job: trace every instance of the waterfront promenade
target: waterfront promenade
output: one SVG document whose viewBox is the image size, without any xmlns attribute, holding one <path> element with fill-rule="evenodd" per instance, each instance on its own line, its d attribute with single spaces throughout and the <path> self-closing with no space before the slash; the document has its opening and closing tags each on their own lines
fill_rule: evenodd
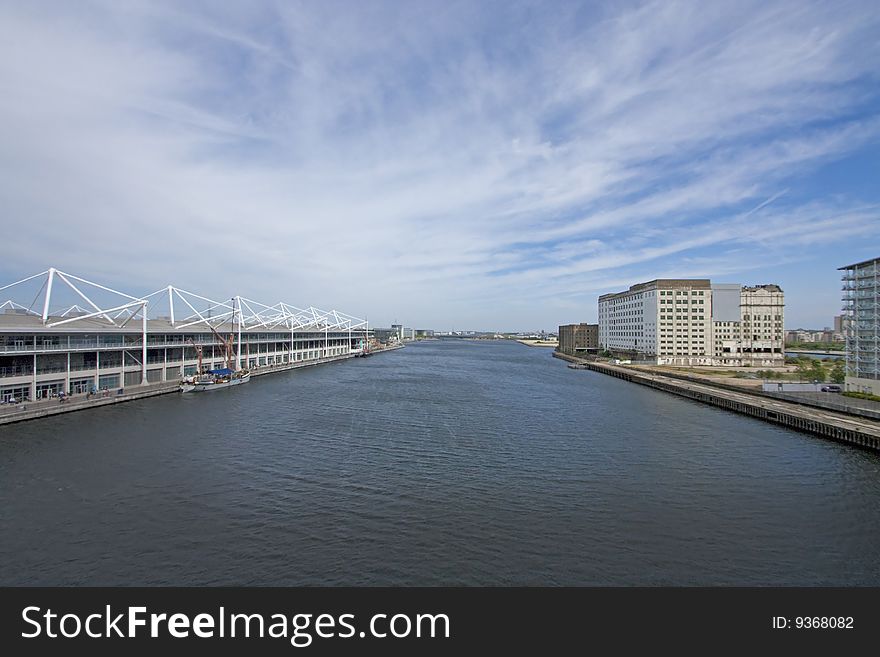
<svg viewBox="0 0 880 657">
<path fill-rule="evenodd" d="M 572 362 L 581 364 L 590 370 L 692 399 L 777 424 L 877 451 L 880 451 L 880 422 L 864 418 L 767 397 L 759 393 L 735 390 L 730 388 L 657 374 L 648 371 L 582 359 L 556 352 L 553 356 Z"/>
</svg>

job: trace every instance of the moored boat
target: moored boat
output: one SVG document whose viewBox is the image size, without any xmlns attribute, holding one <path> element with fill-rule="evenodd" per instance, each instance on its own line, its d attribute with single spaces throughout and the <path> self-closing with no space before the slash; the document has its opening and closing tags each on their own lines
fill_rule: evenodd
<svg viewBox="0 0 880 657">
<path fill-rule="evenodd" d="M 247 370 L 242 370 L 234 371 L 228 368 L 221 368 L 223 369 L 211 370 L 206 373 L 185 378 L 181 383 L 180 388 L 180 392 L 198 392 L 212 390 L 216 390 L 250 382 L 250 372 Z"/>
<path fill-rule="evenodd" d="M 204 371 L 202 365 L 202 345 L 196 345 L 192 339 L 187 340 L 197 350 L 198 366 L 197 374 L 186 377 L 182 380 L 179 388 L 180 392 L 198 392 L 221 389 L 250 382 L 250 372 L 246 369 L 232 369 L 233 363 L 237 364 L 240 360 L 233 351 L 231 334 L 228 339 L 224 339 L 213 327 L 209 326 L 223 352 L 226 367 Z"/>
</svg>

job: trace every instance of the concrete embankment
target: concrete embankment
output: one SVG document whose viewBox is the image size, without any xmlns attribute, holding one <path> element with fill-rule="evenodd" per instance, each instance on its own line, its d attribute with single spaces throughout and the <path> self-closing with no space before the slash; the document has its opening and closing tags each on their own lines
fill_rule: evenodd
<svg viewBox="0 0 880 657">
<path fill-rule="evenodd" d="M 779 400 L 763 397 L 747 392 L 718 387 L 713 385 L 684 380 L 594 361 L 588 361 L 554 352 L 555 357 L 572 362 L 581 363 L 588 369 L 631 382 L 636 383 L 791 428 L 880 452 L 880 423 L 863 418 L 817 409 Z"/>
<path fill-rule="evenodd" d="M 43 400 L 35 402 L 24 402 L 18 405 L 5 408 L 0 414 L 0 425 L 46 417 L 66 413 L 126 402 L 144 398 L 176 392 L 179 387 L 179 381 L 170 381 L 154 384 L 126 388 L 124 394 L 111 394 L 107 396 L 95 395 L 90 398 L 83 396 L 73 396 L 63 403 L 57 399 Z"/>
<path fill-rule="evenodd" d="M 131 401 L 161 395 L 178 392 L 180 381 L 168 381 L 142 386 L 135 386 L 124 389 L 124 394 L 111 394 L 107 396 L 95 395 L 89 398 L 85 396 L 73 396 L 63 403 L 55 399 L 32 402 L 25 402 L 18 405 L 3 407 L 0 411 L 0 425 L 24 421 Z M 258 376 L 356 358 L 355 354 L 257 368 L 251 371 L 252 376 Z M 374 350 L 372 354 L 404 348 L 402 345 Z"/>
</svg>

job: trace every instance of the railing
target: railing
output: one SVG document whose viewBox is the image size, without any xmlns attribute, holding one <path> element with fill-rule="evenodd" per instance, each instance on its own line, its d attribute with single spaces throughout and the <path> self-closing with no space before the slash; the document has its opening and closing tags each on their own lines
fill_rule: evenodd
<svg viewBox="0 0 880 657">
<path fill-rule="evenodd" d="M 867 278 L 871 278 L 880 275 L 880 269 L 875 265 L 871 266 L 856 268 L 847 270 L 841 277 L 843 281 L 850 281 Z"/>
<path fill-rule="evenodd" d="M 29 375 L 33 374 L 33 367 L 11 366 L 7 367 L 0 367 L 0 377 L 12 377 Z"/>
<path fill-rule="evenodd" d="M 96 363 L 85 364 L 71 364 L 70 369 L 71 372 L 78 371 L 85 371 L 94 370 L 96 367 Z"/>
<path fill-rule="evenodd" d="M 67 372 L 67 367 L 58 365 L 52 366 L 40 366 L 38 363 L 37 372 L 38 375 L 56 373 L 63 373 Z"/>
<path fill-rule="evenodd" d="M 115 360 L 109 361 L 102 357 L 99 363 L 70 363 L 69 371 L 90 371 L 98 368 L 101 370 L 118 369 L 123 366 L 122 360 Z M 147 359 L 147 366 L 160 366 L 166 364 L 171 365 L 185 363 L 191 363 L 197 360 L 197 355 L 190 349 L 184 356 L 169 354 L 167 359 L 151 357 Z M 272 358 L 277 359 L 292 352 L 288 349 L 282 349 L 271 352 L 264 351 L 240 354 L 242 359 L 251 358 L 261 359 Z M 0 376 L 7 377 L 29 375 L 33 374 L 33 366 L 5 366 L 0 369 Z M 69 370 L 66 363 L 43 364 L 37 363 L 37 374 L 63 373 Z M 303 355 L 312 352 L 322 352 L 323 346 L 305 349 L 294 349 L 292 353 Z M 125 363 L 125 368 L 137 368 L 141 366 L 139 362 L 133 361 Z M 217 360 L 220 355 L 211 356 L 206 354 L 205 359 Z M 304 358 L 301 360 L 316 360 L 321 357 L 314 358 Z"/>
<path fill-rule="evenodd" d="M 853 400 L 847 397 L 831 393 L 814 392 L 802 393 L 791 393 L 770 391 L 764 393 L 771 397 L 793 402 L 803 405 L 828 409 L 873 419 L 880 419 L 880 405 L 873 405 L 860 400 Z"/>
<path fill-rule="evenodd" d="M 128 350 L 141 349 L 143 345 L 141 340 L 122 343 L 117 342 L 109 343 L 102 341 L 90 341 L 72 342 L 68 344 L 39 344 L 35 346 L 31 344 L 20 345 L 12 344 L 0 344 L 0 353 L 43 352 L 57 352 L 95 350 Z M 193 348 L 189 342 L 169 341 L 161 342 L 148 340 L 147 348 Z M 306 342 L 316 342 L 317 346 L 309 348 L 316 349 L 323 348 L 324 341 L 319 339 L 294 339 L 294 345 L 301 345 Z M 215 340 L 205 339 L 195 341 L 195 345 L 220 347 L 221 343 Z M 242 348 L 249 344 L 253 347 L 258 345 L 264 346 L 268 343 L 285 342 L 280 340 L 271 340 L 264 342 L 242 342 Z M 348 339 L 343 337 L 332 338 L 333 340 L 344 340 Z"/>
</svg>

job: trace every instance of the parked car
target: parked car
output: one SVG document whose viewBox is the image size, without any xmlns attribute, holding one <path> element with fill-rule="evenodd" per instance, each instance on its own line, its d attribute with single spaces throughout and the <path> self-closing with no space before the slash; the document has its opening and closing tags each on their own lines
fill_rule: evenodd
<svg viewBox="0 0 880 657">
<path fill-rule="evenodd" d="M 820 388 L 821 392 L 840 393 L 843 391 L 840 385 L 836 385 L 832 384 L 833 385 L 825 385 Z"/>
</svg>

